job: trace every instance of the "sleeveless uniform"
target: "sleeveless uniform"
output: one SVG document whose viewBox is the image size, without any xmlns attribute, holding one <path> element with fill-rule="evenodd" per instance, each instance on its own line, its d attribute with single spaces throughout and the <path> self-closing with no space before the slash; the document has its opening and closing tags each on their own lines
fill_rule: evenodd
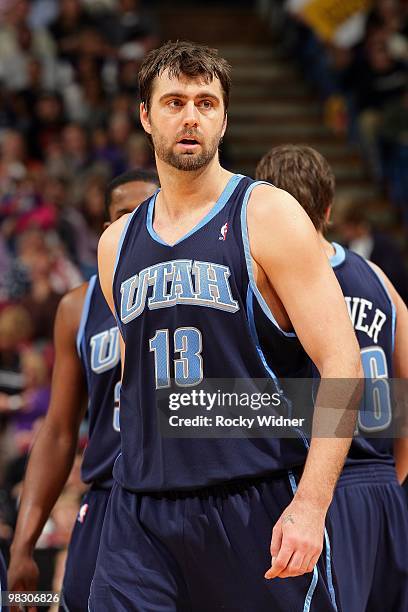
<svg viewBox="0 0 408 612">
<path fill-rule="evenodd" d="M 372 432 L 382 432 L 384 437 L 368 438 L 357 435 L 353 440 L 346 464 L 337 486 L 333 503 L 329 512 L 333 525 L 340 525 L 332 534 L 333 555 L 339 587 L 339 598 L 343 608 L 349 612 L 381 612 L 385 611 L 402 612 L 408 610 L 408 519 L 403 491 L 397 480 L 393 455 L 393 439 L 385 437 L 392 429 L 392 420 L 390 391 L 387 379 L 393 376 L 392 364 L 395 330 L 395 307 L 385 286 L 375 271 L 362 257 L 334 243 L 336 254 L 330 261 L 344 295 L 351 320 L 361 349 L 362 363 L 366 379 L 365 400 L 360 409 L 358 420 L 359 430 L 367 437 Z M 374 406 L 374 392 L 379 399 Z"/>
<path fill-rule="evenodd" d="M 127 349 L 121 391 L 121 422 L 122 452 L 114 466 L 115 483 L 107 510 L 90 598 L 90 611 L 119 611 L 176 610 L 243 612 L 331 611 L 336 610 L 329 555 L 324 556 L 313 573 L 287 580 L 266 581 L 262 576 L 270 565 L 269 547 L 272 527 L 294 495 L 296 471 L 305 463 L 306 447 L 300 436 L 294 439 L 253 438 L 207 439 L 173 439 L 160 436 L 157 409 L 157 392 L 172 385 L 174 390 L 197 386 L 204 379 L 249 379 L 307 375 L 311 364 L 295 335 L 281 330 L 254 283 L 246 220 L 246 205 L 256 182 L 235 174 L 208 215 L 173 246 L 166 244 L 152 229 L 156 195 L 144 203 L 130 216 L 119 245 L 113 288 L 118 324 Z"/>
<path fill-rule="evenodd" d="M 85 371 L 89 401 L 88 405 L 89 439 L 84 454 L 81 470 L 82 480 L 92 486 L 84 497 L 72 534 L 67 557 L 63 588 L 63 603 L 62 608 L 71 612 L 87 612 L 89 591 L 94 571 L 104 516 L 113 481 L 112 471 L 114 462 L 120 450 L 119 417 L 120 363 L 119 333 L 115 320 L 105 300 L 97 277 L 93 276 L 90 280 L 85 299 L 77 340 L 78 352 Z"/>
</svg>

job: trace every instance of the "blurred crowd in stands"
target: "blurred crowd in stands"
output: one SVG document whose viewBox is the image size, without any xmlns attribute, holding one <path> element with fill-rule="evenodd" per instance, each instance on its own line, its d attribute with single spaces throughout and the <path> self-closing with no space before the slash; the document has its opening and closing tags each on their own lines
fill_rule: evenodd
<svg viewBox="0 0 408 612">
<path fill-rule="evenodd" d="M 48 406 L 53 355 L 52 337 L 55 314 L 61 296 L 96 271 L 96 250 L 104 219 L 104 191 L 107 181 L 130 168 L 151 168 L 153 161 L 151 151 L 136 119 L 138 112 L 137 72 L 141 59 L 159 40 L 155 19 L 148 9 L 151 3 L 143 4 L 137 0 L 0 0 L 0 544 L 8 542 L 12 533 L 27 453 Z M 40 547 L 62 550 L 68 540 L 83 490 L 77 464 L 63 495 L 57 505 L 39 543 Z"/>
<path fill-rule="evenodd" d="M 320 93 L 324 107 L 327 122 L 334 132 L 347 134 L 350 140 L 359 144 L 372 177 L 392 202 L 399 218 L 408 229 L 408 0 L 387 0 L 327 2 L 310 2 L 306 0 L 286 0 L 283 4 L 285 11 L 285 36 L 288 47 L 301 63 L 303 73 Z"/>
</svg>

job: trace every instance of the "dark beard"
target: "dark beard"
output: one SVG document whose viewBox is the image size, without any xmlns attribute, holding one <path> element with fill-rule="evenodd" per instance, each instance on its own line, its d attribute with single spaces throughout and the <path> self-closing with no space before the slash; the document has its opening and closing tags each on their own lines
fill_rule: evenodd
<svg viewBox="0 0 408 612">
<path fill-rule="evenodd" d="M 170 165 L 176 169 L 183 171 L 195 171 L 204 167 L 210 163 L 218 151 L 218 147 L 220 143 L 221 137 L 217 136 L 210 144 L 209 148 L 205 149 L 202 147 L 201 153 L 196 154 L 190 153 L 176 154 L 171 148 L 167 148 L 163 139 L 152 134 L 153 145 L 155 152 L 160 160 Z"/>
</svg>

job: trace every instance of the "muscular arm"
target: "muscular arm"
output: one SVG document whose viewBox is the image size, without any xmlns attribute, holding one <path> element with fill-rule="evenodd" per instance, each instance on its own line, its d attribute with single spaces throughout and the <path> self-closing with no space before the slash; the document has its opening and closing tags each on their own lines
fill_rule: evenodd
<svg viewBox="0 0 408 612">
<path fill-rule="evenodd" d="M 396 394 L 396 398 L 398 410 L 402 416 L 402 422 L 398 425 L 403 428 L 403 437 L 396 438 L 394 441 L 394 454 L 398 479 L 401 484 L 404 482 L 408 475 L 408 418 L 407 414 L 408 410 L 406 389 L 405 385 L 408 385 L 408 309 L 400 296 L 388 278 L 380 268 L 371 262 L 369 263 L 372 267 L 382 279 L 386 287 L 395 306 L 396 316 L 395 343 L 393 357 L 393 367 L 395 379 L 402 379 L 396 383 L 394 390 Z"/>
<path fill-rule="evenodd" d="M 358 345 L 350 321 L 342 293 L 318 240 L 315 229 L 304 211 L 288 193 L 268 186 L 255 188 L 248 206 L 248 228 L 256 281 L 264 296 L 276 294 L 273 311 L 278 314 L 284 325 L 292 325 L 305 350 L 318 368 L 322 379 L 356 379 L 362 376 Z M 272 557 L 276 558 L 266 577 L 287 577 L 310 571 L 320 553 L 323 541 L 324 519 L 332 497 L 335 485 L 350 446 L 354 419 L 350 418 L 346 436 L 341 438 L 313 437 L 304 470 L 292 503 L 283 514 L 274 529 L 271 547 Z M 319 416 L 324 417 L 325 408 L 320 391 L 316 402 L 315 419 Z M 344 408 L 348 408 L 346 397 L 344 403 Z M 286 520 L 289 514 L 294 521 Z"/>
<path fill-rule="evenodd" d="M 114 271 L 119 242 L 124 228 L 130 215 L 123 215 L 121 218 L 107 228 L 101 236 L 98 247 L 98 272 L 100 283 L 105 299 L 114 315 L 115 311 L 112 288 L 113 286 Z"/>
<path fill-rule="evenodd" d="M 76 350 L 76 338 L 86 289 L 84 285 L 68 293 L 61 301 L 57 313 L 54 332 L 55 349 L 56 353 L 52 381 L 52 388 L 50 404 L 46 417 L 33 446 L 30 456 L 25 477 L 14 539 L 11 548 L 11 558 L 9 570 L 9 589 L 35 589 L 35 582 L 38 574 L 32 560 L 32 554 L 35 544 L 54 505 L 63 488 L 72 467 L 76 449 L 79 428 L 86 405 L 86 388 L 81 363 Z"/>
</svg>

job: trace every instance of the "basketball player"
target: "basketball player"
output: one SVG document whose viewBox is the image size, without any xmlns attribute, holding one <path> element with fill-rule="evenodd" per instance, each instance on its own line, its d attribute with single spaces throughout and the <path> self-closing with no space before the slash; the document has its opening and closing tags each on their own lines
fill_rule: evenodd
<svg viewBox="0 0 408 612">
<path fill-rule="evenodd" d="M 89 439 L 82 465 L 82 479 L 91 486 L 83 501 L 73 532 L 68 553 L 63 590 L 63 609 L 72 612 L 86 612 L 89 589 L 94 570 L 104 514 L 112 483 L 112 468 L 120 447 L 118 396 L 120 381 L 120 356 L 117 325 L 103 297 L 98 278 L 94 276 L 86 283 L 68 293 L 62 300 L 57 313 L 55 328 L 56 356 L 52 384 L 52 397 L 45 421 L 33 447 L 27 469 L 14 540 L 12 545 L 9 578 L 11 590 L 35 590 L 39 572 L 32 556 L 35 544 L 71 470 L 76 450 L 79 428 L 84 415 L 84 410 L 88 405 Z M 134 209 L 157 189 L 158 180 L 154 172 L 130 171 L 113 180 L 108 186 L 106 196 L 106 218 L 112 222 Z"/>
<path fill-rule="evenodd" d="M 302 371 L 302 344 L 324 377 L 360 377 L 360 362 L 358 348 L 339 286 L 322 252 L 312 224 L 297 202 L 286 193 L 224 170 L 218 162 L 218 146 L 226 128 L 230 81 L 228 64 L 213 50 L 192 43 L 170 42 L 147 55 L 140 69 L 141 121 L 153 144 L 162 191 L 141 205 L 135 213 L 108 228 L 100 242 L 98 259 L 102 290 L 118 320 L 125 347 L 121 394 L 121 431 L 122 449 L 114 468 L 115 482 L 107 509 L 89 603 L 91 612 L 170 611 L 286 612 L 292 610 L 335 611 L 335 594 L 324 556 L 316 567 L 323 545 L 325 519 L 336 481 L 350 444 L 350 439 L 313 439 L 307 459 L 302 439 L 177 439 L 162 437 L 158 428 L 157 391 L 170 385 L 181 391 L 212 378 L 258 378 Z"/>
<path fill-rule="evenodd" d="M 367 437 L 357 436 L 353 440 L 344 470 L 338 484 L 331 510 L 334 525 L 341 525 L 341 529 L 335 529 L 332 538 L 333 553 L 340 590 L 340 602 L 346 612 L 378 612 L 388 610 L 398 612 L 408 611 L 408 517 L 405 500 L 401 486 L 408 474 L 408 438 L 393 439 L 389 437 L 392 419 L 388 377 L 408 378 L 408 311 L 403 301 L 385 275 L 378 267 L 337 244 L 328 242 L 323 233 L 328 223 L 334 196 L 335 179 L 329 164 L 322 155 L 310 147 L 301 145 L 283 145 L 272 148 L 258 164 L 256 176 L 290 192 L 305 209 L 316 227 L 321 244 L 328 257 L 342 289 L 360 347 L 365 375 L 368 379 L 364 408 L 359 415 L 359 429 Z M 381 437 L 369 438 L 370 432 L 378 436 L 382 432 Z M 381 399 L 374 405 L 375 395 Z"/>
</svg>

